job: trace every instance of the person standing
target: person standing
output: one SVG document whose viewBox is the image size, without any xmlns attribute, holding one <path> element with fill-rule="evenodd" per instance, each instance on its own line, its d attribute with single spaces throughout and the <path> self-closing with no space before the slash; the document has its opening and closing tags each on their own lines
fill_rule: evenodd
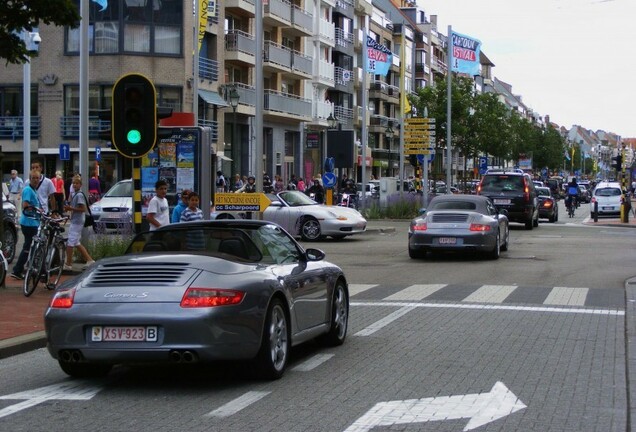
<svg viewBox="0 0 636 432">
<path fill-rule="evenodd" d="M 180 222 L 187 222 L 201 220 L 203 219 L 203 215 L 202 211 L 199 207 L 200 200 L 199 195 L 195 192 L 191 192 L 188 199 L 188 207 L 185 209 L 183 211 L 180 218 Z"/>
<path fill-rule="evenodd" d="M 18 213 L 17 216 L 21 216 L 22 212 L 22 205 L 21 207 L 22 199 L 22 193 L 24 186 L 24 181 L 17 174 L 17 170 L 13 169 L 15 170 L 11 170 L 11 178 L 9 184 L 9 201 L 15 206 Z"/>
<path fill-rule="evenodd" d="M 89 204 L 93 204 L 101 199 L 101 186 L 99 178 L 96 172 L 89 180 L 89 193 L 90 197 L 89 200 Z"/>
<path fill-rule="evenodd" d="M 305 192 L 305 187 L 306 189 L 305 183 L 302 177 L 299 177 L 297 184 L 297 190 L 301 192 Z"/>
<path fill-rule="evenodd" d="M 51 211 L 56 210 L 54 195 L 56 191 L 55 187 L 52 181 L 44 175 L 42 161 L 36 160 L 31 163 L 31 169 L 39 171 L 40 175 L 39 179 L 34 183 L 34 180 L 30 176 L 30 183 L 33 183 L 33 187 L 39 198 L 42 211 L 47 214 Z"/>
<path fill-rule="evenodd" d="M 65 196 L 66 196 L 64 188 L 64 181 L 62 177 L 62 172 L 58 170 L 56 173 L 55 178 L 51 179 L 55 187 L 56 191 L 54 194 L 54 197 L 56 205 L 56 209 L 63 209 L 64 207 Z"/>
<path fill-rule="evenodd" d="M 215 186 L 216 184 L 216 192 L 219 193 L 224 193 L 226 190 L 226 181 L 224 176 L 221 170 L 217 171 L 217 176 Z"/>
<path fill-rule="evenodd" d="M 153 231 L 162 226 L 170 224 L 169 205 L 166 197 L 168 186 L 167 182 L 164 180 L 158 180 L 155 185 L 155 189 L 156 195 L 149 201 L 148 210 L 146 218 L 149 223 L 149 230 Z"/>
<path fill-rule="evenodd" d="M 64 271 L 73 271 L 72 262 L 73 264 L 73 253 L 74 247 L 78 249 L 83 258 L 86 263 L 85 267 L 89 266 L 95 262 L 86 249 L 81 243 L 81 238 L 84 227 L 85 213 L 88 205 L 86 197 L 81 190 L 82 181 L 80 176 L 75 176 L 72 183 L 72 186 L 75 192 L 70 204 L 63 206 L 64 211 L 70 212 L 70 225 L 68 233 L 66 256 L 66 261 L 63 267 Z"/>
<path fill-rule="evenodd" d="M 29 175 L 29 183 L 24 188 L 22 194 L 22 213 L 20 217 L 20 224 L 22 233 L 24 237 L 24 241 L 22 250 L 15 265 L 10 275 L 13 279 L 24 280 L 23 276 L 24 266 L 28 258 L 29 252 L 33 238 L 37 233 L 39 225 L 39 212 L 42 208 L 40 202 L 35 186 L 37 186 L 41 176 L 40 170 L 32 169 Z"/>
<path fill-rule="evenodd" d="M 189 195 L 191 191 L 187 189 L 182 191 L 180 200 L 173 210 L 171 218 L 171 223 L 176 223 L 180 222 L 182 213 L 188 206 L 188 201 Z"/>
<path fill-rule="evenodd" d="M 243 180 L 241 178 L 240 174 L 236 173 L 233 187 L 233 191 L 235 192 L 242 188 L 244 184 Z"/>
</svg>

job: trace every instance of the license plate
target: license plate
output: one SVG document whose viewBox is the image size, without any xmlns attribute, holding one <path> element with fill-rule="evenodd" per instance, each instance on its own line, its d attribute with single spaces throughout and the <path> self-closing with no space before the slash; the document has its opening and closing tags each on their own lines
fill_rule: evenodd
<svg viewBox="0 0 636 432">
<path fill-rule="evenodd" d="M 440 237 L 438 240 L 439 244 L 456 244 L 456 238 L 452 237 Z"/>
<path fill-rule="evenodd" d="M 157 341 L 157 326 L 128 326 L 120 327 L 98 326 L 93 326 L 91 336 L 91 340 L 94 342 L 99 342 L 122 341 L 126 342 L 130 341 L 155 342 Z"/>
<path fill-rule="evenodd" d="M 493 201 L 495 205 L 507 205 L 511 203 L 510 199 L 494 199 Z"/>
<path fill-rule="evenodd" d="M 604 206 L 603 205 L 602 210 L 613 210 L 613 207 L 611 206 Z"/>
</svg>

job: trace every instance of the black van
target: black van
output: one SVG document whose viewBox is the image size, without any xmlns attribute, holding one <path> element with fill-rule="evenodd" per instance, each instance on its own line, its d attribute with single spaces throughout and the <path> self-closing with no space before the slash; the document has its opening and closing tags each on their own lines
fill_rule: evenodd
<svg viewBox="0 0 636 432">
<path fill-rule="evenodd" d="M 509 221 L 524 223 L 527 230 L 531 230 L 535 227 L 538 227 L 539 215 L 539 206 L 538 197 L 532 179 L 528 174 L 517 171 L 490 171 L 483 176 L 477 190 L 477 194 L 489 197 L 497 209 L 506 209 Z"/>
</svg>

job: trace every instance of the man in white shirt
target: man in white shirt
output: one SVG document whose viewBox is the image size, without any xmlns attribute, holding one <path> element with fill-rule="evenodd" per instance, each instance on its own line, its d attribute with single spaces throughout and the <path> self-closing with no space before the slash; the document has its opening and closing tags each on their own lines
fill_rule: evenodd
<svg viewBox="0 0 636 432">
<path fill-rule="evenodd" d="M 32 185 L 34 189 L 36 189 L 39 200 L 43 211 L 48 214 L 51 211 L 56 210 L 56 206 L 54 196 L 56 189 L 52 181 L 43 174 L 43 167 L 41 161 L 37 160 L 31 163 L 31 170 L 38 170 L 41 174 L 40 182 L 36 185 Z"/>
<path fill-rule="evenodd" d="M 153 231 L 164 225 L 170 224 L 169 204 L 166 198 L 168 186 L 167 182 L 164 180 L 158 180 L 155 185 L 156 195 L 150 200 L 146 217 L 149 224 L 149 230 Z"/>
<path fill-rule="evenodd" d="M 23 180 L 17 174 L 17 170 L 13 169 L 15 170 L 11 170 L 11 178 L 9 184 L 9 195 L 8 199 L 16 208 L 18 213 L 17 216 L 19 217 L 22 212 L 22 202 L 21 197 L 24 186 Z"/>
</svg>

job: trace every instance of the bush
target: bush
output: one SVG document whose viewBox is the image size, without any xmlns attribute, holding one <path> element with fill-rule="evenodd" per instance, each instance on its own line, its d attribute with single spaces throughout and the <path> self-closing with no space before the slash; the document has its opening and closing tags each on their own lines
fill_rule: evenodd
<svg viewBox="0 0 636 432">
<path fill-rule="evenodd" d="M 89 238 L 85 245 L 91 257 L 95 260 L 107 257 L 122 256 L 131 242 L 132 236 L 130 235 L 121 235 L 103 234 L 101 235 L 94 235 Z"/>
<path fill-rule="evenodd" d="M 416 194 L 404 193 L 401 197 L 399 193 L 395 193 L 388 196 L 386 202 L 386 206 L 382 207 L 380 206 L 379 201 L 374 201 L 371 206 L 364 210 L 364 216 L 368 219 L 382 219 L 386 218 L 391 219 L 411 219 L 417 216 L 421 207 L 422 196 Z"/>
</svg>

